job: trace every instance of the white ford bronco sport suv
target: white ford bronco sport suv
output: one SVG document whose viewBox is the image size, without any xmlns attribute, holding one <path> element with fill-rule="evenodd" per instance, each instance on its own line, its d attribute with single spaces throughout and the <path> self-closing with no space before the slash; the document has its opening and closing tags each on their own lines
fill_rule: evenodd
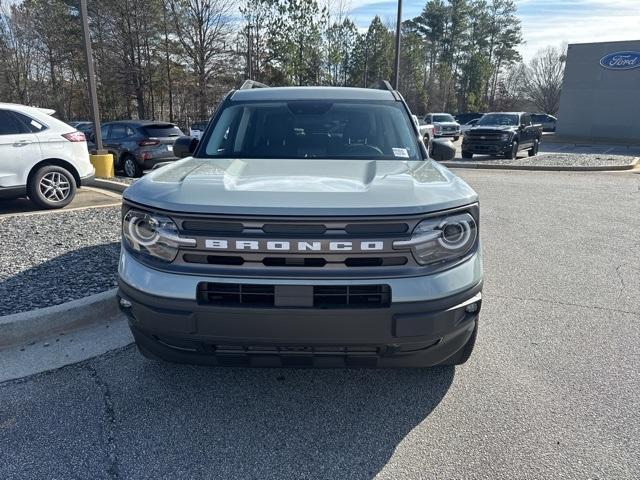
<svg viewBox="0 0 640 480">
<path fill-rule="evenodd" d="M 221 104 L 199 141 L 182 136 L 174 146 L 177 157 L 187 157 L 147 175 L 124 191 L 122 248 L 119 269 L 119 305 L 128 317 L 138 348 L 145 356 L 179 362 L 234 366 L 409 367 L 464 363 L 472 352 L 477 334 L 483 275 L 480 247 L 478 196 L 465 182 L 429 158 L 421 136 L 402 97 L 385 82 L 385 89 L 313 87 L 262 88 L 251 81 L 229 93 Z"/>
</svg>

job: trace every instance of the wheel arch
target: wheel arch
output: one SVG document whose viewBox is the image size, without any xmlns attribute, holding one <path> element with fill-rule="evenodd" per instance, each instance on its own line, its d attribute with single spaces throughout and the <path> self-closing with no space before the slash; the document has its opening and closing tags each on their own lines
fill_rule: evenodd
<svg viewBox="0 0 640 480">
<path fill-rule="evenodd" d="M 81 187 L 81 179 L 78 172 L 74 166 L 70 162 L 57 158 L 51 158 L 42 160 L 33 166 L 29 172 L 27 179 L 27 191 L 31 183 L 31 181 L 37 170 L 44 166 L 52 165 L 57 166 L 64 168 L 70 172 L 73 176 L 77 187 Z"/>
<path fill-rule="evenodd" d="M 131 157 L 135 159 L 136 161 L 136 156 L 131 152 L 128 150 L 124 150 L 119 154 L 118 159 L 118 163 L 121 167 L 122 166 L 124 161 L 127 157 Z"/>
</svg>

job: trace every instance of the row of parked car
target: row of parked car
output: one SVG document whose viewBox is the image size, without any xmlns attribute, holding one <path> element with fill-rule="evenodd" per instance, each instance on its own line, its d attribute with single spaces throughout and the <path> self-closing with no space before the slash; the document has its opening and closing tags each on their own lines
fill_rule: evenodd
<svg viewBox="0 0 640 480">
<path fill-rule="evenodd" d="M 526 150 L 531 157 L 537 155 L 543 131 L 555 131 L 556 118 L 546 114 L 534 114 L 526 112 L 494 112 L 485 114 L 475 113 L 462 114 L 456 117 L 446 113 L 429 113 L 420 120 L 414 114 L 414 120 L 418 125 L 426 143 L 431 146 L 434 139 L 441 138 L 449 138 L 456 142 L 462 135 L 462 157 L 466 159 L 472 158 L 474 154 L 480 154 L 503 157 L 509 159 L 516 158 L 520 151 Z"/>
</svg>

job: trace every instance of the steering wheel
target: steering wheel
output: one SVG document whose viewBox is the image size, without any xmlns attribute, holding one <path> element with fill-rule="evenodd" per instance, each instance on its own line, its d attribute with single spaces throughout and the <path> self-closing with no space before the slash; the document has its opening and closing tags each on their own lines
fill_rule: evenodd
<svg viewBox="0 0 640 480">
<path fill-rule="evenodd" d="M 356 155 L 366 155 L 372 153 L 372 151 L 379 155 L 384 155 L 383 151 L 379 148 L 375 146 L 366 144 L 349 144 L 345 146 L 353 152 L 353 150 L 356 150 Z"/>
</svg>

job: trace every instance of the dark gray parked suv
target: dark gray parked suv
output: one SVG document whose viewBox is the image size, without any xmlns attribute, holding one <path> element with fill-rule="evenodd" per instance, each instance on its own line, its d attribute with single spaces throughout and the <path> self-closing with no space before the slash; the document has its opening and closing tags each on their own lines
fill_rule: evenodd
<svg viewBox="0 0 640 480">
<path fill-rule="evenodd" d="M 173 150 L 173 144 L 183 133 L 175 124 L 163 122 L 144 120 L 129 120 L 109 122 L 102 125 L 101 129 L 104 148 L 113 154 L 116 170 L 121 170 L 129 177 L 140 177 L 144 170 L 150 169 L 158 163 L 176 160 Z M 89 148 L 95 148 L 95 145 L 90 145 Z"/>
<path fill-rule="evenodd" d="M 119 305 L 127 316 L 139 350 L 147 357 L 212 365 L 342 367 L 347 366 L 396 367 L 464 364 L 473 350 L 478 327 L 483 276 L 480 244 L 478 195 L 461 179 L 431 159 L 403 98 L 387 84 L 385 89 L 315 87 L 254 88 L 252 82 L 226 96 L 200 142 L 188 136 L 176 141 L 176 155 L 187 157 L 148 174 L 123 192 L 123 236 L 119 273 Z"/>
</svg>

